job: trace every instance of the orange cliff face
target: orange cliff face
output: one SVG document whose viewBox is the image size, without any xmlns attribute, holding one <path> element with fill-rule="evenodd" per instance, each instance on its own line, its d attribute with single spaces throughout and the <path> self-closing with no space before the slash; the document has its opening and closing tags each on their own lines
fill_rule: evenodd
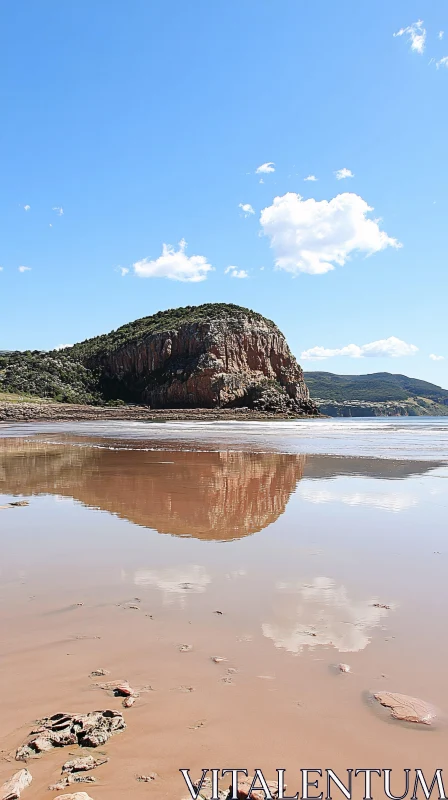
<svg viewBox="0 0 448 800">
<path fill-rule="evenodd" d="M 72 497 L 88 506 L 97 507 L 143 526 L 172 535 L 219 541 L 238 539 L 261 530 L 283 514 L 290 497 L 303 474 L 306 456 L 300 455 L 230 452 L 185 452 L 121 450 L 9 440 L 0 445 L 0 492 L 7 494 L 52 494 Z"/>
<path fill-rule="evenodd" d="M 185 322 L 176 329 L 151 334 L 86 360 L 87 366 L 100 370 L 111 392 L 120 392 L 120 385 L 137 400 L 145 402 L 154 408 L 224 407 L 251 404 L 249 388 L 269 380 L 283 388 L 291 402 L 291 411 L 314 412 L 301 368 L 292 354 L 284 337 L 277 327 L 262 318 L 256 319 L 241 314 L 232 318 L 212 319 L 201 322 Z"/>
</svg>

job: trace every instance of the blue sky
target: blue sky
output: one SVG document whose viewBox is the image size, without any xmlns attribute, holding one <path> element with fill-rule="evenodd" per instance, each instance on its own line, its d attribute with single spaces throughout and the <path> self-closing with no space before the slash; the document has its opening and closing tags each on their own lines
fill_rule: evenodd
<svg viewBox="0 0 448 800">
<path fill-rule="evenodd" d="M 84 339 L 164 308 L 219 301 L 249 306 L 277 321 L 304 368 L 349 373 L 388 371 L 418 376 L 448 387 L 447 278 L 446 216 L 448 181 L 446 134 L 448 122 L 448 8 L 443 0 L 378 0 L 374 3 L 288 0 L 153 0 L 79 0 L 63 3 L 50 0 L 4 0 L 1 12 L 1 130 L 0 349 L 50 348 Z M 354 177 L 336 177 L 337 170 L 348 170 Z"/>
</svg>

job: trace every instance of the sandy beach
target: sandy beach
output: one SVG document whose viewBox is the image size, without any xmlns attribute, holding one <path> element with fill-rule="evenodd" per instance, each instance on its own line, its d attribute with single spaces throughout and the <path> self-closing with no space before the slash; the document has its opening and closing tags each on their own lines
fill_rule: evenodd
<svg viewBox="0 0 448 800">
<path fill-rule="evenodd" d="M 86 791 L 96 799 L 188 797 L 179 768 L 189 768 L 194 777 L 207 767 L 259 767 L 272 780 L 278 767 L 285 767 L 289 794 L 300 789 L 300 768 L 332 768 L 344 776 L 348 767 L 393 768 L 397 794 L 402 794 L 403 768 L 417 765 L 430 774 L 446 764 L 448 695 L 444 671 L 447 652 L 446 522 L 448 473 L 439 430 L 431 448 L 426 427 L 420 458 L 379 458 L 360 455 L 367 432 L 361 425 L 347 455 L 299 452 L 290 430 L 288 447 L 276 436 L 250 434 L 234 428 L 187 436 L 177 429 L 165 430 L 163 439 L 126 428 L 94 432 L 80 429 L 2 428 L 0 442 L 0 488 L 2 556 L 0 575 L 0 709 L 0 784 L 22 765 L 13 758 L 38 719 L 59 712 L 78 713 L 110 708 L 122 712 L 128 727 L 92 753 L 110 760 L 90 773 L 97 782 L 71 787 L 65 791 Z M 371 699 L 373 691 L 396 691 L 423 699 L 440 710 L 434 726 L 418 725 L 391 720 L 390 712 Z M 26 765 L 34 778 L 29 798 L 57 797 L 48 787 L 60 780 L 62 763 L 79 754 L 79 747 L 54 748 Z M 99 683 L 125 679 L 139 695 L 130 709 Z M 154 773 L 156 777 L 147 784 L 135 778 Z M 341 662 L 351 667 L 347 674 L 339 670 Z M 104 677 L 90 675 L 97 670 L 108 672 Z"/>
</svg>

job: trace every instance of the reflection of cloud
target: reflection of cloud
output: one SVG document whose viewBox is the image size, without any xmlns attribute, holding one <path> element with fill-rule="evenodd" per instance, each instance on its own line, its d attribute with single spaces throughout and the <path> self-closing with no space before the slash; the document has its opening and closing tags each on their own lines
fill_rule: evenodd
<svg viewBox="0 0 448 800">
<path fill-rule="evenodd" d="M 263 635 L 273 640 L 276 647 L 283 648 L 292 653 L 300 653 L 304 647 L 315 647 L 321 645 L 331 645 L 341 652 L 356 652 L 365 648 L 370 640 L 369 631 L 380 623 L 383 617 L 387 615 L 387 609 L 374 607 L 372 599 L 360 601 L 351 601 L 344 586 L 337 587 L 331 579 L 320 577 L 315 579 L 310 583 L 278 584 L 279 602 L 276 612 L 276 621 L 262 624 Z"/>
<path fill-rule="evenodd" d="M 197 565 L 186 565 L 181 567 L 167 568 L 159 570 L 140 570 L 134 573 L 134 584 L 140 586 L 154 586 L 164 593 L 166 602 L 173 602 L 176 598 L 171 595 L 177 595 L 182 605 L 186 594 L 197 594 L 205 592 L 208 585 L 212 581 L 204 567 Z"/>
<path fill-rule="evenodd" d="M 385 492 L 341 492 L 301 485 L 297 491 L 304 500 L 317 504 L 333 502 L 339 502 L 351 506 L 357 506 L 359 505 L 378 508 L 388 511 L 397 512 L 408 509 L 417 505 L 417 500 L 411 493 Z"/>
<path fill-rule="evenodd" d="M 241 569 L 234 570 L 227 574 L 226 577 L 229 580 L 236 580 L 241 577 L 245 577 L 247 575 L 247 571 L 245 569 L 239 568 Z"/>
</svg>

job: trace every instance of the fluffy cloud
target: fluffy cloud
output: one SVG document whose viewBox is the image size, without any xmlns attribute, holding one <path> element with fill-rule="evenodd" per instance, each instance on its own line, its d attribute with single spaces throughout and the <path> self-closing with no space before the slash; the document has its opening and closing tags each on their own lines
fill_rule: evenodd
<svg viewBox="0 0 448 800">
<path fill-rule="evenodd" d="M 214 268 L 207 261 L 206 257 L 193 255 L 188 257 L 185 252 L 187 245 L 186 241 L 182 239 L 177 250 L 170 245 L 163 244 L 162 256 L 154 260 L 143 259 L 134 263 L 133 267 L 136 275 L 143 278 L 165 278 L 185 282 L 199 282 L 207 279 L 207 273 Z"/>
<path fill-rule="evenodd" d="M 340 180 L 348 178 L 352 178 L 355 176 L 354 175 L 350 169 L 346 168 L 341 168 L 343 169 L 336 170 L 334 174 L 336 175 L 337 180 Z"/>
<path fill-rule="evenodd" d="M 62 216 L 64 213 L 64 211 L 62 207 L 53 207 L 52 210 L 56 212 L 59 215 L 57 216 Z"/>
<path fill-rule="evenodd" d="M 245 217 L 255 214 L 255 212 L 251 204 L 247 203 L 246 204 L 240 203 L 238 207 L 241 209 Z"/>
<path fill-rule="evenodd" d="M 73 347 L 73 344 L 61 344 L 57 346 L 54 349 L 57 351 L 64 350 Z"/>
<path fill-rule="evenodd" d="M 31 207 L 29 206 L 31 205 L 26 204 L 28 205 L 24 205 L 23 207 L 25 211 L 29 211 Z"/>
<path fill-rule="evenodd" d="M 430 353 L 429 358 L 433 361 L 441 361 L 445 360 L 445 357 L 441 355 L 431 354 Z"/>
<path fill-rule="evenodd" d="M 271 173 L 275 172 L 275 163 L 273 162 L 267 162 L 257 167 L 256 172 L 257 174 L 262 173 Z"/>
<path fill-rule="evenodd" d="M 29 271 L 31 271 L 32 268 L 27 266 L 19 266 L 18 269 L 19 272 L 23 273 Z"/>
<path fill-rule="evenodd" d="M 311 348 L 302 352 L 301 356 L 301 360 L 322 360 L 333 357 L 339 356 L 345 356 L 353 358 L 374 357 L 400 357 L 413 355 L 419 350 L 416 346 L 392 336 L 387 339 L 378 340 L 361 346 L 353 344 L 348 345 L 344 347 L 331 349 L 319 346 Z"/>
<path fill-rule="evenodd" d="M 446 56 L 440 59 L 441 60 L 436 61 L 436 66 L 438 70 L 441 66 L 444 67 L 448 68 L 448 56 Z"/>
<path fill-rule="evenodd" d="M 123 277 L 126 276 L 129 272 L 129 268 L 121 266 L 117 266 L 115 271 L 121 273 L 119 274 Z"/>
<path fill-rule="evenodd" d="M 444 32 L 442 29 L 440 32 L 439 30 L 438 36 L 439 40 L 442 40 L 444 36 Z"/>
<path fill-rule="evenodd" d="M 228 266 L 225 270 L 225 274 L 231 273 L 230 274 L 230 276 L 234 278 L 243 279 L 248 278 L 249 276 L 246 270 L 240 269 L 238 267 L 232 266 Z"/>
<path fill-rule="evenodd" d="M 330 200 L 317 201 L 313 198 L 306 200 L 296 193 L 287 193 L 274 199 L 273 204 L 262 210 L 260 220 L 264 234 L 269 237 L 271 247 L 274 251 L 276 267 L 294 274 L 301 272 L 312 274 L 322 274 L 334 269 L 335 265 L 343 266 L 352 253 L 359 251 L 370 255 L 391 246 L 396 248 L 401 246 L 399 242 L 380 229 L 378 220 L 367 218 L 367 214 L 373 210 L 361 197 L 353 193 L 343 193 Z"/>
<path fill-rule="evenodd" d="M 411 50 L 420 54 L 424 52 L 426 40 L 426 29 L 424 28 L 422 19 L 412 24 L 411 25 L 401 29 L 392 35 L 395 37 L 400 37 L 406 34 L 411 45 Z"/>
<path fill-rule="evenodd" d="M 304 178 L 304 181 L 309 181 L 314 182 L 318 180 L 316 176 L 312 174 L 311 174 Z"/>
</svg>

